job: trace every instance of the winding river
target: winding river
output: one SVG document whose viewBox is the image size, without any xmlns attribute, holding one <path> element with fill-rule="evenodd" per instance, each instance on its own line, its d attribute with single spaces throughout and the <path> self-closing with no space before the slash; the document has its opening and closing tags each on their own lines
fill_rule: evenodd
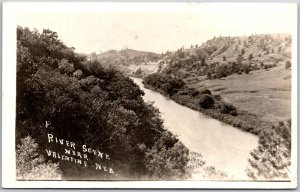
<svg viewBox="0 0 300 192">
<path fill-rule="evenodd" d="M 152 101 L 157 108 L 159 108 L 162 117 L 164 121 L 164 125 L 173 133 L 177 135 L 181 142 L 191 151 L 198 152 L 202 154 L 208 165 L 213 166 L 217 169 L 227 173 L 231 177 L 236 180 L 240 180 L 249 179 L 246 174 L 246 169 L 249 165 L 248 160 L 250 156 L 250 151 L 258 146 L 258 140 L 257 136 L 245 132 L 198 112 L 184 106 L 178 104 L 172 100 L 164 96 L 159 93 L 145 88 L 140 78 L 132 78 L 137 85 L 145 92 L 144 99 L 146 101 Z"/>
</svg>

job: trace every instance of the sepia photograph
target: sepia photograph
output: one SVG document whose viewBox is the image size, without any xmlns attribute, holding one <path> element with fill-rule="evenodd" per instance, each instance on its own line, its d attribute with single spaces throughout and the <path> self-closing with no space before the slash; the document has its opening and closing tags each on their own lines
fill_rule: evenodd
<svg viewBox="0 0 300 192">
<path fill-rule="evenodd" d="M 184 188 L 198 187 L 218 188 L 246 183 L 242 188 L 282 186 L 286 188 L 296 187 L 297 173 L 297 4 L 289 3 L 135 3 L 52 3 L 4 3 L 3 22 L 3 100 L 3 151 L 2 178 L 6 177 L 3 183 L 9 187 L 74 187 L 78 186 L 107 188 L 120 181 L 119 187 L 176 188 L 175 182 L 184 182 Z M 61 183 L 53 185 L 57 181 L 72 182 L 74 186 Z M 214 181 L 222 184 L 213 185 Z"/>
</svg>

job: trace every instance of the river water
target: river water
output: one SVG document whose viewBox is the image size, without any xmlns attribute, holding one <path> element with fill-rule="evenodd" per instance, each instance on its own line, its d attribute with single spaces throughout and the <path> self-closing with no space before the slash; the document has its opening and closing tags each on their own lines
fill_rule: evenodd
<svg viewBox="0 0 300 192">
<path fill-rule="evenodd" d="M 160 110 L 162 118 L 164 121 L 164 126 L 173 133 L 177 135 L 181 142 L 191 151 L 198 152 L 202 154 L 208 165 L 213 166 L 217 169 L 227 173 L 227 175 L 235 180 L 242 180 L 249 179 L 246 174 L 246 169 L 249 165 L 248 160 L 250 156 L 250 151 L 258 146 L 258 137 L 252 134 L 245 132 L 207 116 L 199 112 L 178 104 L 170 99 L 157 92 L 145 88 L 140 78 L 132 78 L 137 85 L 145 92 L 143 99 L 146 101 L 153 101 L 155 106 Z"/>
</svg>

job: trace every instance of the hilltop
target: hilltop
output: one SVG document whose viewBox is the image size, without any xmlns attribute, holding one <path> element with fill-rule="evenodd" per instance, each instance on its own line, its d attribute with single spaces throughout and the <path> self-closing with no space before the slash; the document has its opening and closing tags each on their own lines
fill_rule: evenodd
<svg viewBox="0 0 300 192">
<path fill-rule="evenodd" d="M 123 49 L 118 51 L 116 50 L 111 50 L 103 52 L 98 54 L 94 53 L 87 55 L 88 59 L 92 61 L 96 60 L 100 62 L 102 66 L 107 67 L 111 67 L 116 68 L 123 72 L 123 73 L 127 75 L 131 75 L 135 72 L 140 69 L 141 73 L 144 73 L 144 75 L 151 73 L 156 72 L 156 71 L 158 67 L 158 63 L 157 63 L 161 56 L 158 54 L 152 52 L 144 51 L 140 51 L 132 49 Z"/>
<path fill-rule="evenodd" d="M 127 65 L 133 64 L 148 63 L 146 62 L 157 60 L 159 56 L 158 54 L 151 52 L 143 51 L 139 51 L 131 49 L 124 49 L 122 50 L 117 51 L 115 50 L 111 50 L 98 54 L 92 55 L 90 56 L 95 57 L 100 60 L 103 64 L 122 65 L 129 66 Z"/>
</svg>

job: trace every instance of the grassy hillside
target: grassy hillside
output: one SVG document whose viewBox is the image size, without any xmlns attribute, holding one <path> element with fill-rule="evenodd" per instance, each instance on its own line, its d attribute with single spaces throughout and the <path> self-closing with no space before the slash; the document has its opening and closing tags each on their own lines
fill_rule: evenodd
<svg viewBox="0 0 300 192">
<path fill-rule="evenodd" d="M 288 34 L 276 34 L 274 35 L 253 35 L 245 37 L 216 37 L 204 43 L 200 46 L 196 45 L 191 45 L 191 47 L 185 49 L 181 48 L 174 52 L 166 54 L 165 60 L 168 66 L 161 72 L 163 72 L 179 78 L 184 78 L 193 77 L 201 75 L 205 75 L 211 79 L 221 78 L 233 74 L 240 73 L 247 73 L 250 71 L 275 67 L 290 61 L 291 57 L 291 36 Z"/>
<path fill-rule="evenodd" d="M 239 109 L 251 112 L 261 118 L 262 120 L 274 123 L 290 118 L 291 114 L 291 69 L 285 69 L 283 65 L 267 70 L 262 70 L 252 71 L 248 74 L 243 74 L 239 75 L 235 74 L 221 79 L 210 80 L 203 78 L 203 76 L 189 78 L 184 80 L 188 86 L 200 90 L 207 87 L 212 93 L 221 95 L 225 102 L 234 104 Z"/>
</svg>

